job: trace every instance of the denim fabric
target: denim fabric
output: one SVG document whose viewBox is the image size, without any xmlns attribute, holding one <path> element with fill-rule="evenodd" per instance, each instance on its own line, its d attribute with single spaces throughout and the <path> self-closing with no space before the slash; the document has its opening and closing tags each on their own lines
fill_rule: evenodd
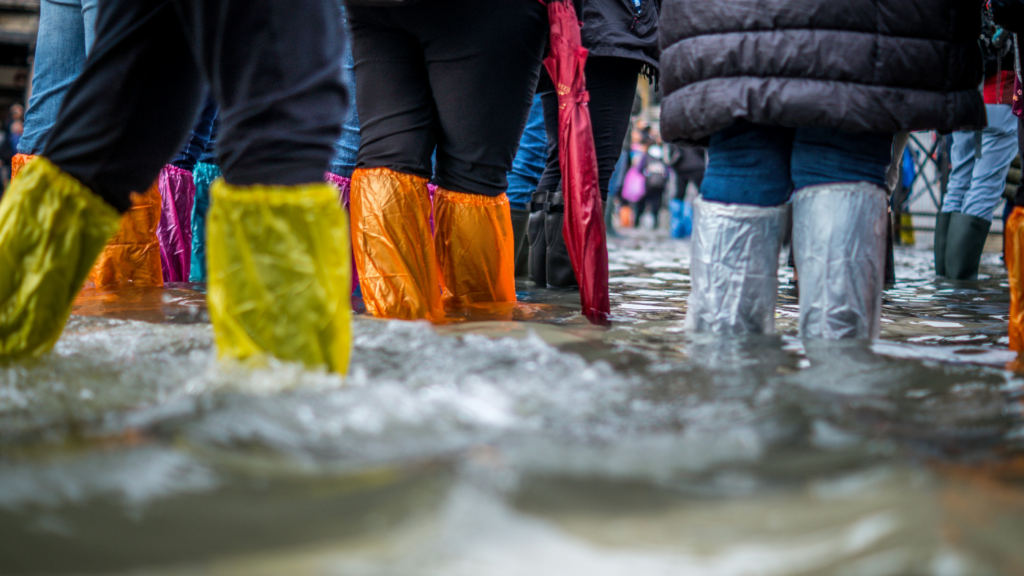
<svg viewBox="0 0 1024 576">
<path fill-rule="evenodd" d="M 32 91 L 24 124 L 24 131 L 17 148 L 19 153 L 37 155 L 41 153 L 68 89 L 82 71 L 86 57 L 93 44 L 98 0 L 43 0 L 40 4 L 40 16 L 36 47 Z"/>
<path fill-rule="evenodd" d="M 976 160 L 976 146 L 975 133 L 968 131 L 954 133 L 951 155 L 951 169 L 947 191 L 942 208 L 942 212 L 959 212 L 991 221 L 1006 185 L 1006 180 L 1012 160 L 1018 153 L 1017 131 L 1018 125 L 1010 105 L 985 105 L 990 125 L 982 131 L 981 158 Z"/>
<path fill-rule="evenodd" d="M 206 157 L 206 150 L 212 138 L 218 110 L 216 102 L 211 95 L 207 98 L 196 124 L 193 128 L 188 139 L 176 158 L 170 163 L 177 167 L 189 171 L 193 171 L 197 163 Z"/>
<path fill-rule="evenodd" d="M 543 106 L 541 97 L 538 93 L 534 98 L 525 129 L 521 138 L 518 151 L 514 159 L 512 169 L 508 174 L 509 187 L 506 193 L 512 209 L 525 210 L 531 199 L 532 193 L 537 191 L 537 186 L 546 166 L 547 148 L 547 137 L 544 120 Z"/>
<path fill-rule="evenodd" d="M 879 133 L 848 133 L 828 128 L 802 128 L 796 129 L 755 125 L 745 122 L 740 122 L 711 136 L 708 151 L 708 166 L 701 187 L 701 195 L 704 199 L 724 203 L 744 204 L 769 207 L 784 204 L 794 190 L 820 184 L 844 182 L 868 182 L 884 188 L 886 171 L 890 163 L 893 134 Z"/>
<path fill-rule="evenodd" d="M 346 178 L 351 178 L 355 165 L 360 143 L 360 124 L 355 101 L 356 93 L 353 58 L 350 41 L 347 41 L 342 63 L 345 83 L 349 91 L 349 114 L 342 127 L 342 135 L 335 144 L 335 155 L 331 163 L 330 172 Z"/>
</svg>

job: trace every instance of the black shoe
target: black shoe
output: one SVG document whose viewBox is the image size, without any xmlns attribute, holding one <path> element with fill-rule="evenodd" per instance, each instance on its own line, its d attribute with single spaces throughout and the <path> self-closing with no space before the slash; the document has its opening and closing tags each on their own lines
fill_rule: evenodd
<svg viewBox="0 0 1024 576">
<path fill-rule="evenodd" d="M 951 213 L 948 228 L 946 242 L 946 271 L 949 279 L 966 280 L 976 280 L 982 254 L 987 240 L 991 222 L 985 219 L 960 213 Z"/>
<path fill-rule="evenodd" d="M 946 277 L 946 251 L 948 230 L 952 213 L 948 212 L 940 212 L 936 218 L 934 238 L 935 270 L 936 276 L 942 277 Z"/>
<path fill-rule="evenodd" d="M 527 230 L 531 213 L 527 210 L 511 209 L 511 220 L 514 239 L 515 278 L 527 276 L 528 272 L 529 246 Z"/>
</svg>

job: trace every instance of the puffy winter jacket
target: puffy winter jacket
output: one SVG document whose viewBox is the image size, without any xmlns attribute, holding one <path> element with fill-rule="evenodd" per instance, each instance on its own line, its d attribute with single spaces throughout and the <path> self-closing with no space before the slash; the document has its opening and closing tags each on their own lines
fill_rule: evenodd
<svg viewBox="0 0 1024 576">
<path fill-rule="evenodd" d="M 852 132 L 880 131 L 981 129 L 987 121 L 978 87 L 982 79 L 982 59 L 978 42 L 981 25 L 980 0 L 665 0 L 660 25 L 663 99 L 661 121 L 663 138 L 672 141 L 700 141 L 742 119 L 758 124 L 794 127 L 829 127 Z"/>
<path fill-rule="evenodd" d="M 644 75 L 656 77 L 659 61 L 658 23 L 662 0 L 642 0 L 640 15 L 637 14 L 632 0 L 574 0 L 577 13 L 583 22 L 581 33 L 582 44 L 594 56 L 618 57 L 637 60 L 644 63 Z"/>
</svg>

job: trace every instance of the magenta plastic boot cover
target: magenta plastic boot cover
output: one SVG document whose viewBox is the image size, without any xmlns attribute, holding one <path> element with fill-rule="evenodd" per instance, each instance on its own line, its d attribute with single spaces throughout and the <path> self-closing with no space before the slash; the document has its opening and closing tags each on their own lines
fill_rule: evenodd
<svg viewBox="0 0 1024 576">
<path fill-rule="evenodd" d="M 172 165 L 166 165 L 160 172 L 158 184 L 162 199 L 161 217 L 157 231 L 161 252 L 164 282 L 188 282 L 191 262 L 192 238 L 191 217 L 195 195 L 195 188 L 192 172 Z"/>
</svg>

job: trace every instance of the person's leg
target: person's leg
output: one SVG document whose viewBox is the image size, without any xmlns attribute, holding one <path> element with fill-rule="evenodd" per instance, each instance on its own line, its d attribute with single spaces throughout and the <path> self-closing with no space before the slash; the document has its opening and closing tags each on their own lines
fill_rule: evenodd
<svg viewBox="0 0 1024 576">
<path fill-rule="evenodd" d="M 335 142 L 335 155 L 331 162 L 330 172 L 343 178 L 350 179 L 355 168 L 360 144 L 360 125 L 356 102 L 356 87 L 353 56 L 350 43 L 347 42 L 343 58 L 343 71 L 349 96 L 348 104 L 349 108 L 347 118 L 343 124 L 341 137 Z M 347 17 L 344 23 L 347 27 Z"/>
<path fill-rule="evenodd" d="M 18 153 L 28 155 L 40 154 L 55 121 L 67 90 L 80 74 L 86 58 L 86 27 L 84 23 L 82 2 L 78 0 L 41 0 L 40 5 L 40 15 L 34 62 L 34 70 L 32 82 L 32 93 L 25 116 L 24 131 L 18 145 Z"/>
<path fill-rule="evenodd" d="M 438 121 L 435 181 L 439 188 L 435 201 L 435 247 L 446 305 L 515 302 L 514 241 L 506 189 L 508 173 L 528 117 L 539 75 L 547 29 L 546 9 L 539 3 L 523 3 L 518 0 L 492 0 L 484 4 L 473 0 L 455 0 L 446 4 L 415 4 L 401 17 L 406 28 L 415 31 L 422 45 Z"/>
<path fill-rule="evenodd" d="M 537 191 L 540 179 L 545 169 L 547 146 L 547 136 L 545 128 L 543 104 L 540 95 L 535 95 L 525 128 L 512 167 L 508 175 L 509 186 L 506 194 L 509 200 L 515 245 L 516 277 L 524 276 L 528 274 L 529 243 L 527 231 L 531 212 L 530 207 L 533 193 Z"/>
<path fill-rule="evenodd" d="M 694 222 L 690 269 L 692 287 L 686 318 L 687 330 L 720 334 L 765 334 L 774 332 L 778 258 L 786 221 L 785 203 L 791 191 L 790 164 L 793 130 L 759 126 L 741 122 L 712 136 L 710 141 L 708 170 L 701 187 L 701 197 L 694 204 Z"/>
<path fill-rule="evenodd" d="M 121 213 L 131 207 L 130 192 L 149 188 L 161 166 L 183 140 L 195 115 L 201 90 L 198 72 L 172 4 L 165 0 L 111 0 L 103 5 L 97 20 L 97 42 L 80 77 L 69 90 L 41 158 L 27 165 L 0 207 L 0 262 L 13 273 L 0 275 L 0 306 L 9 312 L 0 322 L 0 354 L 9 357 L 34 356 L 46 352 L 55 342 L 69 314 L 73 298 L 82 285 L 94 261 L 117 230 Z M 179 89 L 169 89 L 159 81 L 169 71 L 186 80 Z"/>
<path fill-rule="evenodd" d="M 963 131 L 952 134 L 951 165 L 947 190 L 943 200 L 941 212 L 961 212 L 964 199 L 970 189 L 974 170 L 976 151 L 976 140 L 975 133 L 970 131 Z"/>
<path fill-rule="evenodd" d="M 989 123 L 982 133 L 981 158 L 974 163 L 969 190 L 964 198 L 960 212 L 964 214 L 991 221 L 995 210 L 1002 198 L 1011 164 L 1019 152 L 1017 137 L 1017 119 L 1009 105 L 986 105 Z"/>
<path fill-rule="evenodd" d="M 361 142 L 351 185 L 353 245 L 364 301 L 369 312 L 375 316 L 388 318 L 440 320 L 444 317 L 430 221 L 432 210 L 427 184 L 432 175 L 431 156 L 435 146 L 436 118 L 421 46 L 414 35 L 394 25 L 389 9 L 353 7 L 348 10 L 356 83 Z"/>
<path fill-rule="evenodd" d="M 793 239 L 800 286 L 800 332 L 802 337 L 831 339 L 854 338 L 877 338 L 880 331 L 882 292 L 884 286 L 888 219 L 886 173 L 891 160 L 893 134 L 853 134 L 831 129 L 798 129 L 794 140 L 792 160 L 793 183 L 796 189 L 793 202 Z"/>
</svg>

